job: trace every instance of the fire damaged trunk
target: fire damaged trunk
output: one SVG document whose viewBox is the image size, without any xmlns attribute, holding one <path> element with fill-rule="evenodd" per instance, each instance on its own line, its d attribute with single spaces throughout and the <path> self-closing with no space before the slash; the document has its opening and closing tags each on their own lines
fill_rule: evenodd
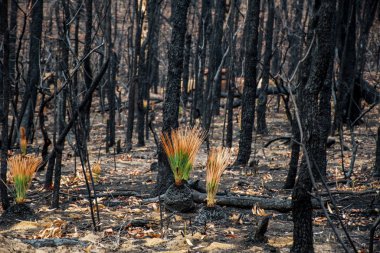
<svg viewBox="0 0 380 253">
<path fill-rule="evenodd" d="M 248 6 L 245 23 L 243 39 L 244 41 L 244 54 L 245 58 L 244 63 L 244 85 L 242 101 L 242 116 L 240 137 L 239 144 L 239 150 L 237 160 L 235 161 L 235 165 L 246 165 L 250 158 L 255 110 L 255 102 L 257 85 L 256 80 L 256 73 L 257 57 L 258 53 L 257 49 L 258 37 L 259 15 L 260 5 L 260 0 L 248 1 Z"/>
<path fill-rule="evenodd" d="M 376 150 L 376 159 L 375 163 L 374 172 L 373 176 L 376 178 L 380 178 L 380 126 L 379 126 L 377 131 L 377 135 Z"/>
<path fill-rule="evenodd" d="M 32 9 L 31 13 L 30 34 L 29 56 L 29 60 L 27 80 L 27 88 L 24 95 L 20 115 L 20 121 L 21 125 L 26 129 L 27 136 L 30 142 L 32 135 L 32 131 L 34 131 L 33 121 L 37 98 L 37 88 L 40 83 L 40 56 L 41 38 L 42 32 L 43 10 L 43 0 L 32 0 L 31 3 Z"/>
<path fill-rule="evenodd" d="M 325 82 L 332 59 L 333 47 L 333 29 L 335 9 L 335 1 L 325 0 L 315 2 L 313 23 L 316 24 L 314 38 L 319 43 L 312 44 L 312 51 L 310 57 L 310 66 L 307 79 L 302 78 L 299 88 L 299 96 L 303 97 L 302 103 L 298 104 L 302 129 L 301 136 L 301 140 L 305 147 L 304 153 L 299 171 L 298 178 L 296 182 L 292 196 L 294 231 L 293 236 L 294 244 L 293 242 L 292 252 L 313 252 L 312 209 L 310 193 L 312 189 L 312 177 L 318 177 L 322 174 L 319 170 L 320 162 L 320 144 L 322 140 L 320 130 L 320 118 L 314 115 L 319 115 L 319 100 L 322 99 Z"/>
<path fill-rule="evenodd" d="M 274 21 L 274 11 L 275 13 L 274 4 L 274 0 L 268 0 L 268 15 L 266 28 L 265 35 L 265 49 L 263 65 L 262 80 L 262 88 L 258 95 L 257 116 L 257 134 L 263 134 L 267 133 L 266 116 L 267 97 L 266 90 L 268 86 L 270 71 L 270 66 L 272 54 L 273 29 Z"/>
<path fill-rule="evenodd" d="M 171 0 L 171 9 L 172 13 L 171 15 L 172 33 L 168 51 L 168 75 L 167 86 L 163 108 L 163 122 L 162 133 L 169 133 L 173 129 L 178 128 L 178 120 L 180 99 L 181 79 L 183 68 L 183 56 L 186 30 L 187 24 L 186 24 L 188 8 L 190 4 L 190 0 Z M 165 154 L 161 144 L 158 144 L 158 167 L 157 182 L 154 194 L 157 195 L 164 193 L 172 183 L 174 181 L 173 174 L 169 165 L 167 157 Z"/>
<path fill-rule="evenodd" d="M 8 17 L 8 0 L 0 1 L 0 89 L 0 111 L 1 133 L 0 145 L 1 151 L 1 156 L 0 189 L 2 206 L 4 210 L 8 209 L 10 205 L 6 184 L 7 166 L 8 144 L 8 126 L 9 104 L 9 99 L 10 95 L 9 92 L 10 88 L 9 71 L 9 40 Z"/>
</svg>

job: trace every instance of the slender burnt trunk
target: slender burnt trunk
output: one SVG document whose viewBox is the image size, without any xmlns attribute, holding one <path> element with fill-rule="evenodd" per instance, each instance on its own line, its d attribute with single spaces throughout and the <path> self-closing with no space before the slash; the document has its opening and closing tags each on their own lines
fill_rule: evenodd
<svg viewBox="0 0 380 253">
<path fill-rule="evenodd" d="M 13 84 L 16 80 L 15 81 L 16 73 L 16 50 L 17 30 L 18 26 L 17 17 L 18 9 L 17 4 L 18 6 L 18 0 L 14 0 L 10 1 L 10 10 L 9 31 L 9 76 Z"/>
<path fill-rule="evenodd" d="M 297 174 L 297 170 L 299 161 L 300 151 L 300 144 L 299 146 L 300 138 L 300 133 L 298 125 L 296 120 L 294 116 L 291 122 L 292 127 L 292 131 L 291 152 L 291 156 L 289 164 L 288 175 L 287 173 L 286 181 L 283 188 L 286 189 L 292 189 L 294 186 Z"/>
<path fill-rule="evenodd" d="M 58 32 L 60 36 L 57 58 L 57 76 L 60 83 L 64 83 L 65 81 L 64 77 L 69 75 L 69 41 L 67 41 L 70 37 L 70 29 L 69 25 L 70 15 L 69 4 L 68 0 L 62 0 L 61 12 L 59 5 L 57 7 L 56 13 Z M 54 184 L 53 191 L 52 208 L 59 208 L 59 197 L 61 174 L 62 163 L 62 159 L 65 141 L 62 141 L 62 143 L 56 143 L 56 156 L 54 172 Z M 58 94 L 57 101 L 57 127 L 59 136 L 62 135 L 66 125 L 65 118 L 66 113 L 67 87 Z M 65 18 L 60 18 L 62 16 Z"/>
<path fill-rule="evenodd" d="M 112 31 L 112 23 L 111 16 L 112 18 L 111 9 L 112 11 L 111 5 L 112 6 L 111 1 L 106 1 L 106 22 L 105 27 L 106 27 L 105 31 L 106 49 L 105 47 L 106 53 L 106 58 L 110 57 L 110 66 L 107 71 L 106 75 L 107 87 L 107 96 L 109 111 L 108 113 L 109 115 L 107 127 L 108 127 L 107 148 L 114 146 L 115 142 L 115 111 L 116 107 L 115 100 L 115 85 L 116 87 L 115 81 L 113 77 L 115 70 L 114 68 L 116 59 L 113 50 Z"/>
<path fill-rule="evenodd" d="M 274 4 L 274 0 L 268 0 L 268 15 L 266 28 L 265 35 L 265 50 L 263 64 L 262 80 L 262 85 L 260 91 L 258 95 L 257 116 L 257 134 L 267 134 L 266 115 L 267 97 L 266 90 L 268 86 L 270 73 L 270 66 L 272 54 L 273 31 L 274 19 L 274 11 L 275 13 Z"/>
<path fill-rule="evenodd" d="M 163 123 L 162 132 L 167 133 L 178 127 L 178 119 L 180 99 L 180 90 L 181 76 L 183 69 L 183 57 L 186 29 L 187 12 L 190 4 L 190 0 L 171 0 L 171 15 L 172 33 L 168 51 L 168 74 L 167 87 L 163 110 Z M 157 182 L 155 190 L 155 194 L 161 194 L 166 191 L 173 181 L 173 175 L 161 145 L 158 146 L 158 167 Z"/>
<path fill-rule="evenodd" d="M 183 110 L 185 111 L 187 105 L 189 93 L 188 87 L 189 81 L 189 70 L 191 51 L 191 47 L 192 39 L 191 34 L 187 34 L 186 37 L 185 41 L 184 56 L 184 61 L 183 65 L 184 67 L 182 77 L 183 75 L 182 82 L 182 102 L 184 106 Z"/>
<path fill-rule="evenodd" d="M 230 49 L 229 62 L 228 83 L 227 106 L 226 105 L 227 113 L 227 117 L 226 122 L 227 120 L 226 141 L 226 147 L 232 147 L 233 133 L 233 112 L 234 92 L 236 87 L 235 84 L 235 76 L 236 78 L 235 72 L 236 50 L 236 38 L 235 33 L 239 21 L 239 17 L 238 13 L 241 0 L 233 0 L 230 6 L 231 10 L 230 11 L 230 16 L 228 22 L 229 29 L 228 36 L 228 41 Z"/>
<path fill-rule="evenodd" d="M 93 77 L 91 63 L 91 58 L 90 51 L 91 53 L 92 35 L 92 18 L 93 0 L 85 0 L 86 15 L 85 28 L 85 32 L 84 51 L 83 53 L 86 58 L 84 59 L 83 66 L 84 72 L 85 90 L 89 89 L 91 85 Z M 90 135 L 90 110 L 92 101 L 91 97 L 85 109 L 85 113 L 83 116 L 82 122 L 84 122 L 83 128 L 84 132 L 79 133 L 80 138 L 84 138 L 88 139 Z"/>
<path fill-rule="evenodd" d="M 134 123 L 135 113 L 135 103 L 137 105 L 137 109 L 141 109 L 142 105 L 142 97 L 137 97 L 138 101 L 136 102 L 136 92 L 138 92 L 143 84 L 142 79 L 144 74 L 142 72 L 143 65 L 142 65 L 144 61 L 141 56 L 141 38 L 143 17 L 142 8 L 141 10 L 142 5 L 139 6 L 138 0 L 134 0 L 134 9 L 135 13 L 134 17 L 134 21 L 136 25 L 136 33 L 134 39 L 134 48 L 135 46 L 132 62 L 132 80 L 129 88 L 128 101 L 128 116 L 127 120 L 126 143 L 126 150 L 129 151 L 132 149 L 132 140 Z M 141 141 L 141 135 L 140 138 Z"/>
<path fill-rule="evenodd" d="M 43 10 L 43 0 L 31 0 L 32 11 L 31 12 L 30 34 L 29 57 L 28 72 L 26 85 L 27 85 L 22 104 L 22 107 L 20 111 L 20 123 L 26 130 L 27 138 L 31 141 L 32 132 L 34 129 L 33 123 L 34 113 L 37 97 L 37 88 L 40 83 L 40 56 L 41 38 L 42 32 Z"/>
<path fill-rule="evenodd" d="M 288 75 L 291 76 L 300 58 L 301 50 L 302 27 L 302 14 L 303 10 L 304 0 L 294 0 L 292 3 L 292 9 L 294 17 L 293 18 L 291 26 L 291 31 L 289 35 L 290 53 L 289 67 L 288 71 Z"/>
<path fill-rule="evenodd" d="M 225 0 L 214 1 L 215 16 L 214 19 L 212 32 L 210 40 L 210 50 L 208 70 L 206 87 L 204 95 L 204 100 L 203 123 L 204 127 L 208 130 L 210 127 L 213 114 L 219 115 L 220 111 L 221 78 L 221 71 L 217 75 L 218 68 L 221 63 L 223 55 L 222 48 L 223 29 L 223 25 L 225 17 Z"/>
<path fill-rule="evenodd" d="M 375 163 L 374 172 L 373 176 L 376 178 L 380 178 L 380 127 L 379 125 L 377 132 L 376 150 L 376 159 Z"/>
<path fill-rule="evenodd" d="M 356 14 L 355 1 L 351 0 L 344 3 L 349 5 L 349 18 L 347 19 L 348 25 L 347 33 L 345 37 L 344 45 L 339 73 L 338 85 L 337 90 L 337 103 L 335 113 L 334 126 L 334 130 L 340 130 L 345 122 L 349 124 L 354 120 L 353 115 L 350 115 L 349 108 L 352 100 L 352 96 L 355 80 L 356 58 L 356 36 L 354 36 L 356 33 Z"/>
<path fill-rule="evenodd" d="M 9 93 L 10 87 L 9 72 L 9 39 L 8 16 L 8 0 L 2 0 L 0 3 L 0 88 L 0 111 L 1 133 L 0 145 L 1 151 L 0 189 L 1 201 L 3 210 L 9 209 L 10 204 L 7 189 L 5 182 L 7 182 L 6 176 L 7 174 L 7 167 L 8 145 L 8 126 L 9 104 Z"/>
<path fill-rule="evenodd" d="M 315 162 L 318 157 L 321 140 L 320 128 L 318 114 L 318 102 L 322 95 L 323 86 L 326 84 L 326 78 L 332 59 L 332 49 L 334 44 L 333 37 L 333 29 L 335 9 L 335 1 L 323 0 L 315 2 L 315 11 L 313 19 L 315 20 L 315 41 L 319 42 L 314 44 L 309 58 L 311 63 L 308 76 L 306 80 L 302 78 L 305 82 L 301 82 L 299 88 L 300 90 L 299 95 L 308 99 L 303 99 L 301 104 L 298 104 L 302 129 L 302 141 L 305 145 L 304 156 L 300 168 L 297 180 L 292 194 L 294 230 L 293 235 L 293 242 L 292 252 L 314 252 L 313 247 L 312 214 L 311 196 L 310 193 L 312 189 L 312 177 L 319 176 L 318 166 Z"/>
<path fill-rule="evenodd" d="M 257 83 L 256 80 L 257 51 L 259 19 L 260 0 L 248 1 L 248 6 L 244 28 L 244 33 L 243 37 L 244 43 L 244 58 L 245 56 L 244 65 L 244 86 L 242 100 L 242 116 L 240 137 L 239 144 L 239 151 L 235 165 L 246 165 L 250 159 L 252 140 L 254 119 L 255 117 L 255 103 Z"/>
<path fill-rule="evenodd" d="M 203 102 L 204 77 L 205 71 L 206 53 L 207 49 L 208 41 L 207 37 L 209 36 L 211 28 L 210 22 L 211 16 L 211 0 L 202 0 L 202 4 L 201 15 L 199 22 L 198 31 L 198 36 L 196 46 L 196 53 L 194 62 L 195 78 L 195 89 L 191 111 L 191 119 L 190 119 L 192 126 L 195 122 L 195 119 L 199 117 L 201 112 L 203 112 L 204 105 Z"/>
</svg>

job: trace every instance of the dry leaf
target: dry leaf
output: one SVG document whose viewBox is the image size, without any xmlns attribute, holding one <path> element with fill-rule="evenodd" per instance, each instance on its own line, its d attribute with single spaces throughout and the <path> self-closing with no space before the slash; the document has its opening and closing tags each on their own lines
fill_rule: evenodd
<svg viewBox="0 0 380 253">
<path fill-rule="evenodd" d="M 186 243 L 190 246 L 194 246 L 192 242 L 191 243 L 190 239 L 186 238 Z"/>
<path fill-rule="evenodd" d="M 258 207 L 257 206 L 256 204 L 252 209 L 252 213 L 257 216 L 267 216 L 270 215 L 266 213 L 265 210 Z"/>
<path fill-rule="evenodd" d="M 327 202 L 327 207 L 330 214 L 333 214 L 333 212 L 329 204 Z"/>
</svg>

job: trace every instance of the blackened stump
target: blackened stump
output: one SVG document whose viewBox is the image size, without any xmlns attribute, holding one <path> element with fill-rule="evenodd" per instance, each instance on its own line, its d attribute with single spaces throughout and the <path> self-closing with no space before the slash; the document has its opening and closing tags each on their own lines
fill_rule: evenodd
<svg viewBox="0 0 380 253">
<path fill-rule="evenodd" d="M 21 220 L 34 220 L 38 217 L 37 216 L 31 208 L 27 204 L 23 203 L 19 204 L 16 204 L 11 206 L 5 211 L 3 213 L 0 217 L 0 225 L 1 227 L 5 226 L 7 227 L 12 225 L 20 221 Z"/>
<path fill-rule="evenodd" d="M 216 205 L 217 206 L 211 207 L 209 207 L 205 206 L 200 209 L 195 219 L 195 224 L 199 224 L 202 225 L 208 222 L 225 222 L 225 221 L 228 217 L 227 213 L 224 211 L 226 210 L 221 207 Z"/>
<path fill-rule="evenodd" d="M 178 186 L 174 185 L 176 184 L 172 184 L 167 190 L 163 199 L 165 206 L 166 209 L 173 212 L 188 212 L 194 209 L 195 206 L 193 201 L 192 192 L 190 188 L 185 184 Z"/>
</svg>

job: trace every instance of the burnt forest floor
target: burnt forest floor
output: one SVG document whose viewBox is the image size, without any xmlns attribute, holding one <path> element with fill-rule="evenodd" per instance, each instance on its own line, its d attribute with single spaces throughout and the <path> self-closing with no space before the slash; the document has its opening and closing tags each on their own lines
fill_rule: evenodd
<svg viewBox="0 0 380 253">
<path fill-rule="evenodd" d="M 149 168 L 156 159 L 156 147 L 151 133 L 145 147 L 134 147 L 130 153 L 114 154 L 113 149 L 107 155 L 104 145 L 106 116 L 98 112 L 98 105 L 94 103 L 91 138 L 88 144 L 91 163 L 101 161 L 101 173 L 96 185 L 100 218 L 100 232 L 93 232 L 89 203 L 86 198 L 87 193 L 79 158 L 74 156 L 72 148 L 74 137 L 70 135 L 65 146 L 61 192 L 61 208 L 55 210 L 50 208 L 51 194 L 43 189 L 45 172 L 39 172 L 32 184 L 27 203 L 36 214 L 29 220 L 17 220 L 9 224 L 2 224 L 0 236 L 0 252 L 209 252 L 289 252 L 292 244 L 292 235 L 293 225 L 291 212 L 284 213 L 268 210 L 223 207 L 228 216 L 227 220 L 219 222 L 200 225 L 193 225 L 197 210 L 204 204 L 197 204 L 195 212 L 184 214 L 172 214 L 161 209 L 158 201 L 145 204 L 142 200 L 150 197 L 155 184 L 157 171 Z M 358 147 L 352 180 L 348 184 L 343 181 L 341 151 L 339 136 L 335 136 L 336 143 L 328 149 L 328 173 L 327 178 L 339 209 L 340 215 L 358 250 L 365 253 L 368 246 L 369 228 L 379 214 L 380 200 L 379 194 L 380 184 L 371 177 L 375 158 L 375 147 L 376 129 L 379 123 L 379 110 L 376 108 L 364 117 L 364 123 L 355 128 L 354 135 Z M 278 113 L 273 110 L 275 99 L 270 98 L 271 104 L 267 113 L 268 135 L 254 135 L 253 151 L 250 158 L 259 161 L 257 170 L 226 170 L 223 176 L 219 192 L 234 195 L 250 195 L 266 198 L 291 199 L 291 191 L 282 189 L 287 173 L 287 169 L 290 158 L 290 145 L 278 141 L 265 148 L 267 142 L 277 137 L 290 136 L 290 127 L 282 106 Z M 316 252 L 343 252 L 321 209 L 316 209 L 313 216 L 314 242 Z M 272 215 L 267 232 L 268 242 L 263 244 L 255 244 L 247 242 L 247 236 L 255 230 L 259 222 L 268 214 Z M 204 144 L 196 161 L 196 165 L 192 175 L 193 180 L 200 179 L 200 185 L 204 188 L 205 174 L 206 150 Z M 211 146 L 221 145 L 223 129 L 224 109 L 221 109 L 221 116 L 216 117 L 213 126 Z M 351 134 L 349 130 L 344 130 L 344 140 L 343 163 L 347 169 L 351 161 L 352 151 Z M 124 142 L 126 112 L 123 111 L 120 118 L 121 125 L 117 125 L 117 140 Z M 237 155 L 239 130 L 237 120 L 238 111 L 236 108 L 234 120 L 234 136 L 233 153 Z M 331 203 L 327 206 L 333 221 L 344 241 L 348 244 Z M 161 114 L 160 105 L 157 105 L 155 126 L 157 133 L 160 128 Z M 375 244 L 380 252 L 380 233 L 378 229 L 375 239 Z M 53 117 L 49 117 L 47 123 L 52 130 Z M 41 139 L 36 145 L 42 145 L 41 133 L 37 133 L 36 139 Z M 48 243 L 44 245 L 37 245 L 38 242 Z M 77 175 L 73 174 L 76 166 Z"/>
</svg>

